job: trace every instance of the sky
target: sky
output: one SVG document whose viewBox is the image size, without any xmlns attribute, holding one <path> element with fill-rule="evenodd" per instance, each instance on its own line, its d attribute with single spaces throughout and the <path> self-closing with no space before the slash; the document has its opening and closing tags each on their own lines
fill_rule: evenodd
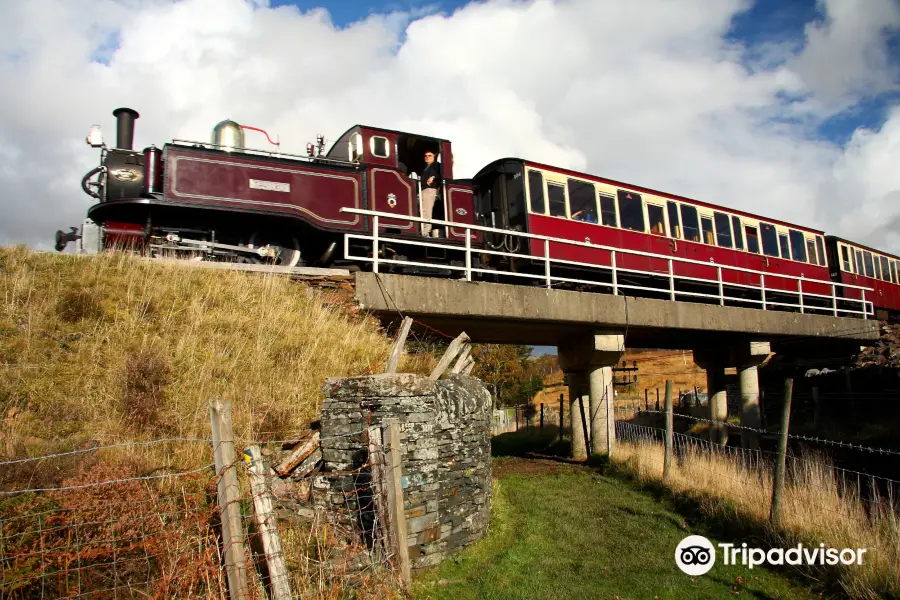
<svg viewBox="0 0 900 600">
<path fill-rule="evenodd" d="M 110 140 L 116 135 L 112 110 L 123 105 L 140 111 L 134 143 L 138 148 L 179 138 L 208 140 L 213 125 L 227 117 L 277 133 L 285 151 L 302 153 L 319 132 L 331 141 L 355 122 L 452 139 L 457 177 L 468 177 L 496 157 L 516 156 L 604 176 L 806 225 L 900 254 L 900 0 L 487 0 L 468 2 L 395 0 L 391 2 L 247 0 L 0 0 L 0 71 L 5 90 L 0 97 L 0 243 L 50 249 L 54 230 L 80 225 L 91 199 L 80 190 L 80 178 L 98 163 L 98 153 L 83 142 L 90 125 L 100 124 Z M 248 144 L 265 145 L 249 133 Z"/>
</svg>

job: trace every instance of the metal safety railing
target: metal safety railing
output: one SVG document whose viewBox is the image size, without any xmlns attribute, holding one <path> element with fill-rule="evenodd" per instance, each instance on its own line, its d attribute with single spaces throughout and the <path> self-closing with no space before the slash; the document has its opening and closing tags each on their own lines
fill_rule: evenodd
<svg viewBox="0 0 900 600">
<path fill-rule="evenodd" d="M 548 289 L 555 283 L 569 283 L 610 288 L 615 296 L 626 290 L 668 294 L 669 300 L 676 301 L 679 297 L 717 300 L 723 307 L 726 301 L 758 305 L 764 310 L 777 307 L 794 308 L 803 313 L 821 312 L 835 316 L 850 315 L 867 319 L 874 314 L 874 304 L 866 299 L 866 292 L 871 292 L 872 288 L 824 280 L 767 272 L 741 267 L 597 244 L 477 225 L 345 207 L 340 212 L 369 216 L 372 221 L 372 234 L 344 234 L 344 256 L 349 259 L 373 263 L 373 271 L 377 273 L 381 264 L 413 266 L 463 272 L 466 281 L 472 281 L 473 274 L 502 274 L 506 276 L 543 281 Z M 382 218 L 465 230 L 464 246 L 439 242 L 440 238 L 409 239 L 388 236 L 379 230 Z M 464 265 L 440 264 L 380 256 L 380 245 L 385 242 L 453 251 L 464 253 Z M 502 251 L 472 246 L 473 231 L 528 239 L 542 247 L 542 254 L 527 254 Z M 475 267 L 472 260 L 473 253 L 514 258 L 527 258 L 544 263 L 543 274 Z M 551 244 L 610 252 L 610 265 L 602 265 L 550 257 Z M 610 282 L 553 275 L 552 266 L 567 266 L 587 268 L 610 273 Z M 666 272 L 617 267 L 617 257 L 632 256 L 665 261 L 668 268 Z M 673 267 L 677 264 L 687 264 L 717 269 L 715 279 L 676 274 Z M 622 274 L 646 276 L 667 283 L 667 288 L 626 284 L 619 281 Z M 692 282 L 718 286 L 717 294 L 676 289 L 676 282 Z M 723 280 L 723 272 L 744 273 L 759 277 L 759 286 Z M 352 239 L 371 242 L 372 256 L 353 256 L 349 245 Z M 735 290 L 757 290 L 760 299 L 728 294 Z M 771 286 L 772 280 L 796 281 L 796 289 Z M 839 290 L 859 290 L 859 299 L 837 294 Z M 813 293 L 808 289 L 813 286 L 827 286 L 831 294 Z M 809 303 L 819 298 L 821 305 Z M 773 294 L 778 294 L 778 300 L 771 299 Z M 839 302 L 848 307 L 839 309 Z"/>
</svg>

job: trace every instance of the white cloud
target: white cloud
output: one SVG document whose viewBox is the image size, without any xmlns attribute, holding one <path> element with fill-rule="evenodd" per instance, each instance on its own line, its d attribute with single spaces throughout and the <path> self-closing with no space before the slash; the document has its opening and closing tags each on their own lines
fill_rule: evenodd
<svg viewBox="0 0 900 600">
<path fill-rule="evenodd" d="M 214 124 L 226 116 L 279 133 L 285 150 L 300 152 L 318 131 L 334 138 L 356 121 L 453 139 L 457 176 L 469 176 L 494 158 L 513 155 L 573 168 L 810 225 L 900 250 L 896 232 L 900 205 L 890 198 L 900 190 L 897 174 L 900 115 L 895 111 L 880 131 L 858 132 L 846 149 L 803 137 L 811 119 L 821 118 L 820 107 L 891 85 L 893 75 L 877 37 L 854 38 L 853 31 L 873 32 L 874 23 L 893 17 L 883 4 L 863 2 L 850 12 L 828 2 L 828 21 L 808 27 L 806 44 L 796 58 L 750 71 L 741 62 L 745 49 L 725 40 L 732 18 L 747 7 L 746 1 L 652 0 L 612 3 L 583 0 L 521 2 L 501 0 L 471 4 L 449 15 L 432 13 L 374 15 L 347 28 L 335 29 L 327 13 L 232 0 L 133 1 L 37 0 L 0 7 L 0 75 L 8 88 L 0 99 L 0 242 L 49 243 L 53 230 L 80 222 L 89 201 L 79 188 L 80 177 L 96 164 L 97 154 L 83 145 L 83 135 L 94 122 L 113 135 L 112 109 L 124 105 L 140 110 L 135 139 L 137 148 L 177 137 L 206 140 Z M 879 223 L 859 219 L 862 210 L 878 211 Z M 120 47 L 111 54 L 106 46 L 117 33 Z M 785 96 L 806 96 L 801 103 L 787 103 Z M 106 63 L 90 62 L 100 49 Z M 833 62 L 831 76 L 820 61 Z"/>
</svg>

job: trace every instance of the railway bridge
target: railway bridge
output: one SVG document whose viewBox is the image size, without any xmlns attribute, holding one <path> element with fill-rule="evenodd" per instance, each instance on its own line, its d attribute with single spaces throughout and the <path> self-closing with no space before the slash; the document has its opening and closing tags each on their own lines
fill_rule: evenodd
<svg viewBox="0 0 900 600">
<path fill-rule="evenodd" d="M 692 349 L 696 363 L 706 370 L 711 421 L 726 421 L 725 368 L 737 368 L 741 400 L 741 426 L 757 429 L 761 424 L 757 367 L 774 352 L 803 359 L 845 356 L 878 339 L 881 323 L 876 320 L 604 294 L 420 276 L 358 272 L 355 276 L 355 298 L 362 307 L 388 324 L 406 316 L 451 336 L 465 331 L 474 342 L 557 346 L 561 368 L 566 372 L 572 403 L 583 397 L 583 406 L 590 406 L 587 427 L 592 447 L 587 449 L 578 409 L 573 412 L 573 453 L 576 458 L 609 451 L 614 441 L 612 367 L 619 362 L 626 348 Z M 742 446 L 758 449 L 758 440 L 752 432 L 743 431 Z M 720 435 L 724 428 L 714 428 L 713 435 Z"/>
</svg>

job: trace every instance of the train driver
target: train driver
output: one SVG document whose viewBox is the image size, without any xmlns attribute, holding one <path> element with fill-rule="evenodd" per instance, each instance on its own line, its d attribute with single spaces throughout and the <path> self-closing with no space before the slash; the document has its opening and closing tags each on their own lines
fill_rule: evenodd
<svg viewBox="0 0 900 600">
<path fill-rule="evenodd" d="M 421 174 L 422 188 L 422 217 L 426 219 L 431 219 L 435 203 L 443 180 L 441 167 L 440 163 L 436 162 L 436 157 L 434 151 L 428 150 L 424 154 L 424 159 L 426 165 Z M 423 222 L 422 227 L 422 234 L 427 237 L 431 237 L 432 233 L 432 225 Z"/>
</svg>

